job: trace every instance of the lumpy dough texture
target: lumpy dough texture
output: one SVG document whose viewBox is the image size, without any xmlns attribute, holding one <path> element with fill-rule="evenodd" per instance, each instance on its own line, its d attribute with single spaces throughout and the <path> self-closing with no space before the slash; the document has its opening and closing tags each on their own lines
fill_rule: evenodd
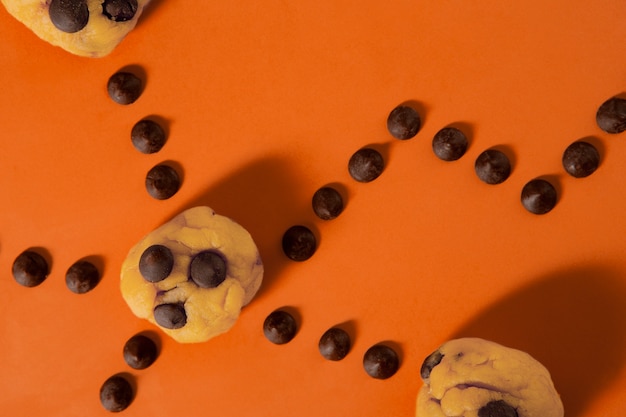
<svg viewBox="0 0 626 417">
<path fill-rule="evenodd" d="M 10 14 L 36 34 L 40 38 L 73 54 L 88 57 L 101 57 L 110 54 L 130 31 L 134 29 L 143 10 L 150 0 L 137 0 L 137 9 L 132 19 L 124 21 L 113 21 L 103 13 L 103 6 L 104 0 L 85 0 L 89 13 L 89 19 L 85 27 L 74 33 L 65 32 L 59 29 L 52 23 L 49 12 L 50 0 L 0 0 Z"/>
<path fill-rule="evenodd" d="M 129 251 L 121 270 L 121 291 L 124 299 L 134 314 L 153 323 L 177 341 L 183 343 L 203 342 L 229 330 L 238 319 L 241 308 L 251 301 L 261 285 L 263 273 L 263 265 L 257 248 L 250 234 L 241 226 L 229 218 L 216 214 L 210 207 L 200 206 L 186 210 L 147 235 Z M 194 255 L 211 250 L 224 258 L 226 266 L 226 275 L 224 280 L 214 288 L 201 288 L 190 277 L 190 265 Z M 165 278 L 152 283 L 143 277 L 139 267 L 141 257 L 145 250 L 154 245 L 162 245 L 169 249 L 173 256 L 173 266 Z M 166 328 L 158 324 L 154 315 L 154 309 L 161 305 L 183 306 L 187 321 L 181 328 Z"/>
<path fill-rule="evenodd" d="M 478 338 L 463 338 L 448 341 L 424 360 L 421 373 L 424 383 L 418 395 L 416 417 L 446 417 L 457 416 L 462 417 L 491 416 L 487 409 L 504 405 L 507 412 L 494 415 L 526 417 L 562 417 L 564 413 L 562 402 L 545 367 L 527 353 Z"/>
</svg>

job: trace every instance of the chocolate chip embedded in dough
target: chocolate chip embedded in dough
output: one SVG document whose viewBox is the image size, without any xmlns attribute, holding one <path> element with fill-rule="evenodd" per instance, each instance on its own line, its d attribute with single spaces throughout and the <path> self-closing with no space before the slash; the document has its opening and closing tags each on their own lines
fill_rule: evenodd
<svg viewBox="0 0 626 417">
<path fill-rule="evenodd" d="M 146 154 L 152 154 L 157 152 L 162 149 L 166 141 L 166 135 L 162 127 L 155 121 L 148 119 L 144 119 L 136 123 L 131 130 L 131 141 L 134 147 L 140 152 Z"/>
<path fill-rule="evenodd" d="M 49 273 L 49 267 L 47 261 L 38 253 L 32 250 L 26 250 L 16 257 L 12 266 L 12 275 L 18 284 L 28 287 L 34 287 L 40 285 L 47 277 Z"/>
<path fill-rule="evenodd" d="M 399 105 L 390 112 L 387 121 L 387 128 L 391 135 L 396 139 L 405 140 L 412 138 L 417 134 L 421 126 L 421 119 L 419 113 L 412 107 L 405 105 Z"/>
<path fill-rule="evenodd" d="M 390 347 L 382 344 L 378 344 L 369 348 L 364 355 L 363 360 L 363 366 L 367 374 L 373 378 L 378 379 L 385 379 L 389 378 L 395 374 L 399 367 L 399 359 L 397 353 Z"/>
<path fill-rule="evenodd" d="M 263 326 L 263 331 L 266 338 L 271 342 L 278 345 L 287 343 L 293 339 L 297 332 L 297 324 L 295 319 L 289 312 L 282 310 L 276 310 L 269 314 L 264 321 Z"/>
<path fill-rule="evenodd" d="M 89 12 L 87 2 L 84 0 L 51 0 L 49 4 L 49 16 L 51 21 L 56 28 L 67 33 L 74 33 L 79 31 L 85 27 L 89 20 Z"/>
<path fill-rule="evenodd" d="M 144 335 L 138 334 L 131 337 L 125 344 L 123 350 L 123 356 L 126 363 L 133 369 L 144 369 L 150 366 L 157 359 L 157 347 L 155 342 L 150 338 Z"/>
<path fill-rule="evenodd" d="M 342 329 L 334 327 L 327 330 L 321 337 L 318 344 L 318 348 L 321 354 L 325 359 L 333 361 L 338 361 L 344 358 L 349 353 L 351 346 L 351 339 L 347 332 Z"/>
<path fill-rule="evenodd" d="M 381 175 L 384 169 L 385 164 L 382 155 L 374 149 L 370 148 L 362 148 L 354 153 L 349 160 L 348 169 L 350 176 L 357 181 L 365 183 L 373 181 Z"/>
<path fill-rule="evenodd" d="M 119 412 L 125 410 L 132 402 L 134 395 L 133 388 L 127 379 L 120 375 L 114 375 L 106 380 L 102 385 L 100 389 L 100 400 L 102 405 L 107 411 L 114 412 Z"/>
<path fill-rule="evenodd" d="M 107 90 L 111 99 L 118 104 L 127 105 L 134 103 L 141 95 L 143 88 L 143 84 L 140 78 L 134 74 L 129 72 L 120 71 L 112 75 L 107 82 Z"/>
<path fill-rule="evenodd" d="M 503 400 L 496 400 L 490 402 L 483 406 L 478 410 L 478 417 L 519 417 L 516 409 Z"/>
<path fill-rule="evenodd" d="M 169 276 L 172 270 L 174 262 L 174 257 L 170 249 L 162 245 L 152 245 L 145 250 L 142 254 L 139 261 L 139 270 L 143 278 L 150 282 L 157 282 L 161 281 Z"/>
<path fill-rule="evenodd" d="M 130 20 L 134 17 L 138 8 L 138 4 L 137 0 L 105 0 L 102 4 L 103 10 L 103 14 L 110 20 L 118 22 L 122 22 Z"/>
<path fill-rule="evenodd" d="M 510 176 L 511 170 L 511 165 L 509 159 L 503 152 L 493 149 L 488 149 L 481 153 L 477 158 L 475 162 L 475 172 L 479 179 L 485 183 L 493 185 L 502 183 Z"/>
<path fill-rule="evenodd" d="M 95 265 L 85 260 L 79 260 L 69 267 L 65 275 L 66 285 L 69 290 L 77 294 L 84 294 L 96 287 L 100 280 L 100 273 Z"/>
<path fill-rule="evenodd" d="M 158 200 L 165 200 L 170 198 L 177 193 L 180 188 L 180 177 L 174 168 L 165 164 L 159 164 L 150 169 L 146 176 L 145 183 L 146 189 L 150 196 Z"/>
<path fill-rule="evenodd" d="M 521 201 L 523 206 L 530 212 L 534 214 L 546 214 L 554 208 L 557 202 L 557 193 L 555 188 L 549 181 L 542 179 L 533 179 L 524 186 L 521 193 Z"/>
<path fill-rule="evenodd" d="M 564 152 L 562 158 L 562 163 L 564 168 L 567 173 L 576 178 L 582 178 L 590 175 L 597 170 L 600 160 L 599 154 L 596 148 L 590 143 L 582 141 L 578 141 L 569 145 Z"/>
<path fill-rule="evenodd" d="M 426 382 L 430 379 L 430 374 L 435 366 L 436 366 L 440 363 L 444 356 L 439 350 L 437 350 L 427 356 L 423 362 L 420 370 L 420 374 L 423 381 Z"/>
<path fill-rule="evenodd" d="M 155 307 L 153 312 L 155 320 L 159 326 L 169 329 L 178 329 L 184 327 L 187 321 L 187 316 L 183 304 L 177 304 L 162 304 Z"/>
<path fill-rule="evenodd" d="M 598 126 L 604 131 L 611 134 L 615 134 L 623 132 L 626 128 L 626 99 L 615 97 L 613 97 L 604 102 L 598 109 L 596 115 L 596 121 Z"/>
<path fill-rule="evenodd" d="M 336 218 L 342 213 L 344 206 L 343 199 L 340 193 L 332 187 L 326 186 L 327 187 L 322 187 L 315 192 L 312 199 L 312 207 L 315 214 L 322 220 L 331 220 Z"/>
<path fill-rule="evenodd" d="M 317 246 L 317 241 L 315 236 L 311 230 L 304 226 L 300 225 L 296 225 L 289 228 L 284 234 L 282 240 L 282 247 L 285 254 L 288 258 L 294 261 L 301 262 L 307 260 L 315 253 Z"/>
<path fill-rule="evenodd" d="M 226 279 L 227 271 L 227 264 L 223 256 L 213 250 L 209 250 L 198 253 L 191 260 L 189 271 L 189 278 L 201 288 L 214 288 L 218 286 Z"/>
<path fill-rule="evenodd" d="M 438 131 L 433 138 L 432 143 L 432 148 L 435 155 L 440 159 L 446 161 L 454 161 L 460 159 L 465 153 L 468 147 L 468 140 L 464 133 L 459 129 L 451 127 L 447 127 Z"/>
</svg>

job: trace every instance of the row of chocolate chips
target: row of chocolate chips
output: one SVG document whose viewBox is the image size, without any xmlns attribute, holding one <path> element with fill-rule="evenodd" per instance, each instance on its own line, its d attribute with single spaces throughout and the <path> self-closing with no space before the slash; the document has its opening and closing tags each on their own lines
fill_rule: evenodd
<svg viewBox="0 0 626 417">
<path fill-rule="evenodd" d="M 74 33 L 83 29 L 89 23 L 89 8 L 86 0 L 48 0 L 48 8 L 49 17 L 53 25 L 58 29 L 67 33 Z M 118 22 L 122 22 L 130 20 L 134 17 L 138 8 L 138 4 L 137 0 L 104 0 L 102 3 L 102 14 L 112 21 Z"/>
</svg>

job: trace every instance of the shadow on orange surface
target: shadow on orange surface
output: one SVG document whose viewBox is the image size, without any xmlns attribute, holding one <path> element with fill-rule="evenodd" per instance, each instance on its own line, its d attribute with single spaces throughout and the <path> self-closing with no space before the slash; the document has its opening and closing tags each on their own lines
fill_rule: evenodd
<svg viewBox="0 0 626 417">
<path fill-rule="evenodd" d="M 564 404 L 565 411 L 568 416 L 580 416 L 593 398 L 603 390 L 618 373 L 626 361 L 626 287 L 614 270 L 599 266 L 574 267 L 549 274 L 532 284 L 496 303 L 460 329 L 454 337 L 479 337 L 528 352 L 547 367 Z"/>
</svg>

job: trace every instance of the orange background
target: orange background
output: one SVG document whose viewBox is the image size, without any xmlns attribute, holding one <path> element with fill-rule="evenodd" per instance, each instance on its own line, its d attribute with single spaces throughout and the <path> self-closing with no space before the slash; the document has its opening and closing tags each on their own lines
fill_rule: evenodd
<svg viewBox="0 0 626 417">
<path fill-rule="evenodd" d="M 111 55 L 100 59 L 79 58 L 41 41 L 0 7 L 0 121 L 0 187 L 3 205 L 0 216 L 0 408 L 5 416 L 109 416 L 99 403 L 98 388 L 111 374 L 126 373 L 138 389 L 126 416 L 380 416 L 413 416 L 422 359 L 448 338 L 467 335 L 483 337 L 527 351 L 549 367 L 569 417 L 614 416 L 626 409 L 626 228 L 624 178 L 626 135 L 608 135 L 596 127 L 594 115 L 601 102 L 626 90 L 626 3 L 615 0 L 581 1 L 297 1 L 191 2 L 154 0 L 134 30 Z M 245 225 L 257 242 L 267 268 L 263 287 L 231 331 L 204 344 L 180 345 L 130 313 L 118 292 L 119 267 L 131 245 L 184 208 L 204 203 Z M 51 276 L 37 288 L 20 287 L 11 277 L 11 263 L 26 248 L 44 249 L 51 261 Z M 561 165 L 561 154 L 571 142 L 584 138 L 601 150 L 601 168 L 587 179 L 568 177 Z M 163 160 L 173 162 L 183 174 L 183 186 L 173 198 L 161 202 L 148 197 L 143 184 L 146 171 Z M 147 82 L 143 95 L 131 106 L 115 105 L 106 94 L 106 79 L 128 65 L 141 70 Z M 519 204 L 522 185 L 536 176 L 552 179 L 560 194 L 556 208 L 544 216 L 531 215 Z M 167 145 L 157 154 L 143 156 L 132 147 L 128 133 L 135 122 L 149 115 L 160 117 L 169 132 Z M 319 237 L 319 251 L 306 263 L 289 262 L 280 249 L 281 234 L 294 223 L 310 226 Z M 386 340 L 401 354 L 401 369 L 384 382 L 367 377 L 360 363 L 366 348 Z M 479 181 L 472 168 L 478 154 L 496 145 L 512 157 L 513 173 L 505 183 L 491 187 Z M 145 330 L 160 338 L 160 356 L 150 368 L 135 372 L 124 363 L 121 352 L 126 339 Z M 353 152 L 368 144 L 382 151 L 388 163 L 383 174 L 371 184 L 357 183 L 348 176 L 347 161 Z M 419 107 L 424 125 L 416 138 L 402 142 L 389 136 L 384 121 L 393 107 L 408 100 Z M 460 125 L 471 139 L 467 154 L 456 162 L 440 162 L 431 151 L 431 138 L 441 127 Z M 301 325 L 293 342 L 277 347 L 262 337 L 263 319 L 278 307 L 290 307 Z M 101 283 L 88 294 L 76 295 L 65 287 L 64 274 L 73 261 L 88 257 L 103 270 Z M 327 362 L 317 351 L 317 340 L 327 328 L 341 323 L 353 335 L 353 350 L 342 362 Z M 309 201 L 317 188 L 333 183 L 346 195 L 347 207 L 339 219 L 323 222 L 314 216 Z"/>
</svg>

